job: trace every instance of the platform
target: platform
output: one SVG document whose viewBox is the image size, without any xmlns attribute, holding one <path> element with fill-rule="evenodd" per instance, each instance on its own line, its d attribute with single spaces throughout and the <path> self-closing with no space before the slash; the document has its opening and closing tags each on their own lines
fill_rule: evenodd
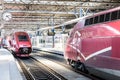
<svg viewBox="0 0 120 80">
<path fill-rule="evenodd" d="M 17 66 L 17 64 L 13 56 L 8 50 L 4 49 L 0 49 L 0 73 L 1 77 L 0 75 L 0 80 L 23 80 L 22 76 L 21 75 Z"/>
</svg>

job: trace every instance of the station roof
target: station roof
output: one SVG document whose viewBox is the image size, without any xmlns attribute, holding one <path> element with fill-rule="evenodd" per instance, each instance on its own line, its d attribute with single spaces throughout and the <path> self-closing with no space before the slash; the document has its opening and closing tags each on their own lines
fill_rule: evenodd
<svg viewBox="0 0 120 80">
<path fill-rule="evenodd" d="M 104 10 L 112 8 L 119 6 L 120 6 L 120 1 L 118 0 L 0 0 L 0 10 L 1 20 L 0 18 L 1 29 L 5 29 L 6 31 L 19 30 L 30 30 L 34 31 L 41 28 L 46 28 L 44 27 L 49 26 L 53 27 L 54 25 L 58 25 L 64 22 L 80 17 L 90 14 L 98 12 Z M 3 17 L 3 16 L 5 13 L 9 13 L 13 16 L 11 17 L 7 17 L 11 19 L 8 20 L 5 20 Z"/>
</svg>

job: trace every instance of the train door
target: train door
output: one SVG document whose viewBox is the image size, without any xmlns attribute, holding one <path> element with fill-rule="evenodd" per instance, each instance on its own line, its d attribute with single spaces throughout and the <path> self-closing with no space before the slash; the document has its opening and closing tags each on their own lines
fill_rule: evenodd
<svg viewBox="0 0 120 80">
<path fill-rule="evenodd" d="M 79 54 L 81 54 L 81 50 L 82 46 L 81 48 L 82 44 L 81 39 L 81 35 L 79 31 L 77 31 L 79 30 L 75 31 L 73 38 L 74 47 L 75 51 L 74 52 L 76 59 L 77 60 L 75 61 L 80 60 Z"/>
<path fill-rule="evenodd" d="M 70 56 L 72 60 L 75 60 L 76 62 L 78 53 L 77 51 L 79 49 L 77 49 L 79 44 L 78 41 L 78 37 L 76 32 L 78 31 L 74 32 L 74 30 L 70 35 L 70 42 L 71 50 L 71 54 L 70 55 L 72 56 Z"/>
</svg>

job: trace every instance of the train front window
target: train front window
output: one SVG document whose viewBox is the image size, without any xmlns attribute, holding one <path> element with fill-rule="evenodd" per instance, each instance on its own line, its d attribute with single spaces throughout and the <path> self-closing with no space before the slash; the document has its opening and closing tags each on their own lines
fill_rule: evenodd
<svg viewBox="0 0 120 80">
<path fill-rule="evenodd" d="M 19 42 L 20 41 L 28 41 L 28 40 L 27 36 L 23 35 L 18 35 Z"/>
</svg>

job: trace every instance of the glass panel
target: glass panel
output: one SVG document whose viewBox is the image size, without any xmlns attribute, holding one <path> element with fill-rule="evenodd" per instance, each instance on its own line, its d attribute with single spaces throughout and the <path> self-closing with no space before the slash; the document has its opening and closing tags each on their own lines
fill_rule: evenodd
<svg viewBox="0 0 120 80">
<path fill-rule="evenodd" d="M 99 22 L 104 22 L 104 15 L 100 15 L 100 19 Z"/>
<path fill-rule="evenodd" d="M 90 18 L 90 20 L 89 24 L 93 24 L 93 18 Z"/>
<path fill-rule="evenodd" d="M 111 16 L 111 20 L 116 20 L 117 19 L 117 15 L 118 11 L 113 11 L 115 12 L 112 12 Z"/>
<path fill-rule="evenodd" d="M 89 25 L 89 20 L 91 19 L 87 19 L 85 22 L 85 25 Z"/>
<path fill-rule="evenodd" d="M 94 19 L 94 24 L 97 23 L 98 23 L 99 16 L 96 16 Z"/>
<path fill-rule="evenodd" d="M 20 41 L 28 41 L 28 39 L 26 35 L 18 35 L 19 42 Z"/>
<path fill-rule="evenodd" d="M 118 19 L 120 19 L 120 9 L 118 12 Z"/>
<path fill-rule="evenodd" d="M 105 21 L 110 21 L 110 13 L 107 13 L 105 16 Z"/>
</svg>

